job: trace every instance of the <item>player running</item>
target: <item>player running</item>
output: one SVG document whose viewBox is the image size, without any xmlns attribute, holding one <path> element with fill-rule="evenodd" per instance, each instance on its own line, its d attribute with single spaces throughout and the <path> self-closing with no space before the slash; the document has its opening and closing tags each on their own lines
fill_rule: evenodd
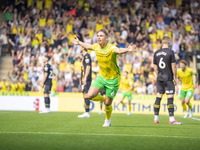
<svg viewBox="0 0 200 150">
<path fill-rule="evenodd" d="M 190 117 L 190 119 L 193 115 L 192 105 L 190 101 L 193 95 L 194 88 L 197 88 L 198 83 L 197 79 L 197 75 L 196 71 L 195 71 L 191 68 L 187 67 L 187 62 L 185 60 L 181 60 L 179 64 L 180 64 L 180 68 L 178 68 L 177 72 L 177 76 L 179 80 L 179 83 L 181 83 L 181 93 L 180 97 L 182 105 L 183 108 L 186 113 L 185 114 L 184 118 Z M 190 109 L 190 114 L 188 113 L 186 103 Z M 195 76 L 194 81 L 195 84 L 193 86 L 193 75 Z"/>
<path fill-rule="evenodd" d="M 175 90 L 175 86 L 173 80 L 174 79 L 175 79 L 175 83 L 176 85 L 177 77 L 176 62 L 174 52 L 173 50 L 169 49 L 170 42 L 170 38 L 168 36 L 164 36 L 162 40 L 162 48 L 158 50 L 154 53 L 154 61 L 153 59 L 155 73 L 157 74 L 157 86 L 156 84 L 157 91 L 157 95 L 154 107 L 154 124 L 158 124 L 159 122 L 159 116 L 160 104 L 163 94 L 166 93 L 167 95 L 167 106 L 169 113 L 169 124 L 183 124 L 175 120 L 174 113 L 174 105 L 173 103 Z"/>
<path fill-rule="evenodd" d="M 125 108 L 125 103 L 123 101 L 126 97 L 128 98 L 129 112 L 128 111 L 127 115 L 131 115 L 131 106 L 132 94 L 133 84 L 133 80 L 129 77 L 128 76 L 128 72 L 125 72 L 124 74 L 124 78 L 123 76 L 121 81 L 120 85 L 121 84 L 120 86 L 122 91 L 121 96 L 122 96 L 120 102 Z"/>
<path fill-rule="evenodd" d="M 42 88 L 44 88 L 44 96 L 45 108 L 46 108 L 45 110 L 40 112 L 41 113 L 50 113 L 50 99 L 49 94 L 51 93 L 52 81 L 52 68 L 50 64 L 47 62 L 51 59 L 50 58 L 49 56 L 45 56 L 43 59 L 44 65 L 44 77 L 42 85 Z"/>
<path fill-rule="evenodd" d="M 106 117 L 103 127 L 107 127 L 111 126 L 111 120 L 112 106 L 112 102 L 118 90 L 120 83 L 120 74 L 121 76 L 120 70 L 117 64 L 117 58 L 118 54 L 121 54 L 134 51 L 135 47 L 131 44 L 126 48 L 119 48 L 112 44 L 108 43 L 108 34 L 106 30 L 103 29 L 97 32 L 97 44 L 92 45 L 90 44 L 81 42 L 78 38 L 72 39 L 72 42 L 81 46 L 87 49 L 90 49 L 95 51 L 97 59 L 99 64 L 100 70 L 100 75 L 95 79 L 88 92 L 84 94 L 84 98 L 87 98 L 94 101 L 105 101 L 105 105 Z M 101 96 L 99 93 L 105 89 L 106 87 L 106 93 L 105 97 Z"/>
<path fill-rule="evenodd" d="M 92 72 L 91 59 L 90 54 L 87 53 L 87 49 L 86 49 L 82 47 L 81 48 L 80 52 L 83 54 L 82 64 L 81 71 L 81 78 L 82 92 L 84 93 L 88 93 L 92 80 Z M 89 108 L 90 104 L 90 100 L 88 98 L 84 98 L 85 102 L 85 113 L 81 114 L 83 115 L 78 115 L 79 118 L 83 118 L 87 117 L 86 118 L 90 117 Z"/>
</svg>

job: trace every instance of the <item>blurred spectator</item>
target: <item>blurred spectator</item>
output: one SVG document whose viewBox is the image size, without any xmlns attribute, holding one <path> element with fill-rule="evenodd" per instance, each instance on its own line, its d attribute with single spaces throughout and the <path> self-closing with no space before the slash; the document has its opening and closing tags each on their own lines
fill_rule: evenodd
<svg viewBox="0 0 200 150">
<path fill-rule="evenodd" d="M 137 94 L 144 95 L 146 94 L 147 88 L 145 84 L 147 84 L 145 82 L 141 82 L 138 88 L 137 89 Z M 140 80 L 136 81 L 139 82 L 139 81 Z"/>
<path fill-rule="evenodd" d="M 8 82 L 7 82 L 5 77 L 3 77 L 1 83 L 0 81 L 0 86 L 1 92 L 8 92 L 9 84 Z"/>
<path fill-rule="evenodd" d="M 54 75 L 54 83 L 53 92 L 60 91 L 71 92 L 73 87 L 73 91 L 79 91 L 79 84 L 78 80 L 80 75 L 80 69 L 81 63 L 80 58 L 80 47 L 72 45 L 71 39 L 77 36 L 80 40 L 91 44 L 95 44 L 97 40 L 96 31 L 106 27 L 109 33 L 109 42 L 123 48 L 132 43 L 137 46 L 136 52 L 118 56 L 117 62 L 121 70 L 127 70 L 130 76 L 134 76 L 135 86 L 134 92 L 144 94 L 153 94 L 152 91 L 155 82 L 152 73 L 152 60 L 153 52 L 161 48 L 161 39 L 166 35 L 172 39 L 172 45 L 177 60 L 181 59 L 185 59 L 189 62 L 193 61 L 193 56 L 194 50 L 200 50 L 200 36 L 199 27 L 200 29 L 199 10 L 200 6 L 198 1 L 192 1 L 172 3 L 168 1 L 160 1 L 154 2 L 141 0 L 133 1 L 105 1 L 91 0 L 87 1 L 81 0 L 48 0 L 42 1 L 39 0 L 30 2 L 29 0 L 26 6 L 24 1 L 19 1 L 17 5 L 13 4 L 5 7 L 4 13 L 5 19 L 0 25 L 0 31 L 1 55 L 5 55 L 7 51 L 12 55 L 14 71 L 9 76 L 11 83 L 24 76 L 24 83 L 32 85 L 31 90 L 40 91 L 40 83 L 43 77 L 43 58 L 46 54 L 52 58 L 50 62 L 52 66 Z M 93 65 L 93 79 L 98 74 L 99 68 L 94 51 L 88 51 L 91 55 Z M 147 81 L 152 83 L 147 85 Z"/>
<path fill-rule="evenodd" d="M 32 91 L 39 92 L 41 91 L 41 83 L 39 79 L 38 78 L 33 86 L 32 84 Z M 30 86 L 30 85 L 29 84 L 29 86 Z"/>
<path fill-rule="evenodd" d="M 14 72 L 12 72 L 11 76 L 9 71 L 8 73 L 8 76 L 11 82 L 17 82 L 18 78 L 17 74 Z"/>
<path fill-rule="evenodd" d="M 153 95 L 154 93 L 154 88 L 155 88 L 153 84 L 150 80 L 149 78 L 146 83 L 147 90 L 146 88 L 147 92 L 148 95 Z"/>
<path fill-rule="evenodd" d="M 6 34 L 6 30 L 3 30 L 3 31 L 0 36 L 1 46 L 1 55 L 4 56 L 6 55 L 6 51 L 8 42 Z"/>
<path fill-rule="evenodd" d="M 17 88 L 18 88 L 17 82 L 13 81 L 10 83 L 10 90 L 8 91 L 13 92 L 17 92 Z"/>
<path fill-rule="evenodd" d="M 74 73 L 72 76 L 72 92 L 79 92 L 79 87 L 80 79 L 76 76 L 78 75 Z"/>
<path fill-rule="evenodd" d="M 66 79 L 65 81 L 64 90 L 66 92 L 72 92 L 72 84 L 70 80 Z"/>
<path fill-rule="evenodd" d="M 24 83 L 22 78 L 19 78 L 18 83 L 17 81 L 18 90 L 16 91 L 21 92 L 25 92 L 26 85 L 24 84 L 26 83 Z"/>
<path fill-rule="evenodd" d="M 57 83 L 57 92 L 64 92 L 64 87 L 65 87 L 62 80 L 58 80 Z"/>
<path fill-rule="evenodd" d="M 25 91 L 33 91 L 33 87 L 30 77 L 26 83 L 25 87 Z"/>
</svg>

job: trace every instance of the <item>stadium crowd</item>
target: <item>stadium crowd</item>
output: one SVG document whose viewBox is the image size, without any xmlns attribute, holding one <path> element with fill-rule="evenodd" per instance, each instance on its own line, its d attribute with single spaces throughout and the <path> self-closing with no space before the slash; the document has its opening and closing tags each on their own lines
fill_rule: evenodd
<svg viewBox="0 0 200 150">
<path fill-rule="evenodd" d="M 187 1 L 181 0 L 172 1 L 158 0 L 137 0 L 133 1 L 129 0 L 39 0 L 15 0 L 17 1 L 8 0 L 6 5 L 2 5 L 4 8 L 5 21 L 0 26 L 1 33 L 0 37 L 1 43 L 1 57 L 5 56 L 7 51 L 13 60 L 13 71 L 8 73 L 10 81 L 3 78 L 0 84 L 1 91 L 41 91 L 41 83 L 43 79 L 43 58 L 45 54 L 52 57 L 51 62 L 53 69 L 53 83 L 52 92 L 80 92 L 81 62 L 82 57 L 80 53 L 80 47 L 72 44 L 70 39 L 76 36 L 82 41 L 93 44 L 96 43 L 96 31 L 105 28 L 109 33 L 109 42 L 115 44 L 119 47 L 125 48 L 130 43 L 137 45 L 137 52 L 118 56 L 118 64 L 122 72 L 127 71 L 129 75 L 134 81 L 134 94 L 147 94 L 151 95 L 155 93 L 155 79 L 152 60 L 153 60 L 153 52 L 161 47 L 161 40 L 165 34 L 172 38 L 172 49 L 174 50 L 177 62 L 182 59 L 191 62 L 195 51 L 200 50 L 200 3 L 196 0 Z M 94 51 L 89 51 L 92 59 L 92 63 L 93 79 L 98 73 L 99 68 Z"/>
</svg>

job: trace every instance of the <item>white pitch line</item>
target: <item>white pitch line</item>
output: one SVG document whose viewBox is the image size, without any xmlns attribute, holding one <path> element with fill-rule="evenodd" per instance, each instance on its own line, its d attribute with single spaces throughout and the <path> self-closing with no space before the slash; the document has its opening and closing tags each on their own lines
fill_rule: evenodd
<svg viewBox="0 0 200 150">
<path fill-rule="evenodd" d="M 188 139 L 192 138 L 197 139 L 197 138 L 199 139 L 200 137 L 196 137 L 182 136 L 173 136 L 157 135 L 142 135 L 126 134 L 108 134 L 92 133 L 70 133 L 54 132 L 14 132 L 4 131 L 0 131 L 0 134 L 34 134 L 49 135 L 76 135 L 91 136 L 117 136 L 132 137 L 153 137 L 168 138 L 184 138 Z"/>
<path fill-rule="evenodd" d="M 191 117 L 193 118 L 189 118 L 195 120 L 200 121 L 200 119 L 199 118 Z"/>
<path fill-rule="evenodd" d="M 189 118 L 190 119 L 191 119 L 195 120 L 200 121 L 200 119 L 199 118 L 191 117 L 193 118 Z M 182 116 L 177 116 L 185 119 L 188 119 L 188 118 L 185 118 Z"/>
</svg>

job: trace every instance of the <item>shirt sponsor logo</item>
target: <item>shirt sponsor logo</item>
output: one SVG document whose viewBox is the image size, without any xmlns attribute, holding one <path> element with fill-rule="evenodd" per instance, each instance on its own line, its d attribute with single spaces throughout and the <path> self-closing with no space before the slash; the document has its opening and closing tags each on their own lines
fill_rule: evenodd
<svg viewBox="0 0 200 150">
<path fill-rule="evenodd" d="M 47 71 L 48 71 L 48 67 L 45 67 L 44 70 Z"/>
<path fill-rule="evenodd" d="M 89 63 L 91 61 L 89 59 L 85 59 L 85 63 Z"/>
<path fill-rule="evenodd" d="M 166 90 L 167 95 L 168 94 L 173 93 L 175 92 L 172 90 Z"/>
</svg>

